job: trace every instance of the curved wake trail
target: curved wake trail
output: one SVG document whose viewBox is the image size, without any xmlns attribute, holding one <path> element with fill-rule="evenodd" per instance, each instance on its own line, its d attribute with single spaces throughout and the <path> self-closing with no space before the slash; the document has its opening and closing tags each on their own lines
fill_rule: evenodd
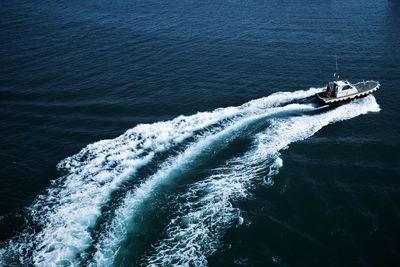
<svg viewBox="0 0 400 267">
<path fill-rule="evenodd" d="M 180 204 L 175 218 L 171 219 L 165 230 L 167 237 L 155 244 L 153 251 L 142 259 L 144 265 L 155 265 L 166 266 L 175 265 L 206 266 L 208 257 L 219 247 L 219 240 L 226 230 L 236 222 L 241 222 L 240 211 L 232 205 L 232 200 L 246 197 L 249 193 L 249 189 L 256 179 L 261 180 L 267 163 L 273 161 L 275 166 L 272 172 L 276 174 L 276 168 L 283 165 L 278 153 L 292 143 L 305 139 L 313 135 L 326 125 L 340 121 L 347 120 L 369 112 L 378 112 L 380 108 L 373 96 L 355 101 L 324 113 L 316 115 L 306 115 L 294 118 L 272 119 L 271 124 L 265 131 L 256 135 L 253 148 L 242 156 L 228 161 L 226 167 L 215 170 L 215 174 L 203 180 L 192 185 L 189 190 L 180 197 L 184 204 Z"/>
<path fill-rule="evenodd" d="M 189 138 L 193 138 L 192 144 L 178 158 L 190 159 L 190 147 L 200 148 L 206 139 L 219 134 L 230 127 L 236 127 L 245 121 L 267 113 L 273 107 L 279 108 L 282 104 L 314 95 L 321 89 L 312 88 L 306 91 L 281 92 L 246 103 L 238 107 L 230 107 L 217 109 L 212 112 L 204 112 L 189 116 L 182 116 L 170 121 L 139 125 L 129 130 L 121 136 L 111 140 L 105 140 L 89 145 L 77 154 L 64 160 L 58 164 L 58 168 L 64 171 L 65 175 L 55 180 L 44 195 L 40 195 L 28 211 L 31 221 L 24 232 L 17 236 L 6 244 L 2 244 L 2 258 L 12 259 L 20 264 L 48 265 L 53 264 L 80 264 L 79 258 L 93 243 L 91 232 L 101 214 L 101 209 L 110 199 L 112 192 L 118 189 L 121 184 L 134 178 L 136 172 L 142 167 L 152 162 L 157 154 L 164 152 L 182 143 Z M 171 168 L 171 160 L 167 159 L 158 172 L 140 186 L 144 195 L 151 191 L 158 181 L 155 177 L 164 177 L 165 169 Z M 133 193 L 128 193 L 126 199 L 133 198 L 140 199 L 140 188 Z M 213 129 L 215 124 L 219 124 L 219 128 Z M 100 241 L 99 248 L 103 246 Z M 118 210 L 115 216 L 118 218 Z M 123 202 L 122 207 L 127 205 Z"/>
<path fill-rule="evenodd" d="M 261 115 L 254 115 L 228 127 L 222 131 L 216 134 L 208 136 L 189 147 L 182 153 L 166 162 L 161 166 L 160 170 L 141 184 L 134 190 L 128 193 L 122 205 L 117 210 L 113 219 L 110 224 L 106 227 L 108 230 L 96 246 L 97 251 L 94 256 L 95 266 L 108 266 L 113 263 L 121 242 L 126 236 L 128 227 L 137 209 L 143 201 L 151 196 L 151 192 L 155 189 L 160 182 L 165 181 L 174 170 L 178 169 L 191 162 L 205 149 L 223 137 L 228 135 L 234 131 L 246 126 L 251 122 L 266 116 L 282 112 L 293 111 L 305 111 L 315 109 L 309 105 L 291 104 L 286 106 L 277 108 L 270 108 Z"/>
</svg>

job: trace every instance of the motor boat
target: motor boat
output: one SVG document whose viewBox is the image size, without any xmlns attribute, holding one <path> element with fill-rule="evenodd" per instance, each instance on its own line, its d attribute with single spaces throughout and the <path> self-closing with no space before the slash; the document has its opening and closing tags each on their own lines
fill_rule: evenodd
<svg viewBox="0 0 400 267">
<path fill-rule="evenodd" d="M 316 94 L 316 96 L 319 102 L 326 105 L 337 104 L 337 103 L 346 102 L 358 98 L 364 97 L 376 91 L 380 86 L 379 82 L 373 81 L 364 81 L 352 84 L 346 80 L 336 80 L 328 83 L 327 87 L 321 92 Z"/>
</svg>

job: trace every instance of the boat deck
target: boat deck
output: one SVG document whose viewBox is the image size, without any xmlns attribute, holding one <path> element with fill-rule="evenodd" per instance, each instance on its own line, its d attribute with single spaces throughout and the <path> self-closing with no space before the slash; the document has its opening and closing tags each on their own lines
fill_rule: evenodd
<svg viewBox="0 0 400 267">
<path fill-rule="evenodd" d="M 379 83 L 375 81 L 367 81 L 363 82 L 360 82 L 352 85 L 359 91 L 359 93 L 371 90 L 372 89 L 373 89 L 379 85 Z"/>
</svg>

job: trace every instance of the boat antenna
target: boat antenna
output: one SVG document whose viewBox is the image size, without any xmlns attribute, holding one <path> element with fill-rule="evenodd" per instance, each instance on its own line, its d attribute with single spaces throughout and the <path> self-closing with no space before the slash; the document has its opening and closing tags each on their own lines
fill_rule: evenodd
<svg viewBox="0 0 400 267">
<path fill-rule="evenodd" d="M 337 55 L 335 55 L 336 63 L 336 73 L 338 70 L 337 57 Z"/>
<path fill-rule="evenodd" d="M 336 65 L 336 72 L 334 74 L 334 78 L 335 78 L 339 79 L 338 70 L 337 55 L 335 55 Z"/>
</svg>

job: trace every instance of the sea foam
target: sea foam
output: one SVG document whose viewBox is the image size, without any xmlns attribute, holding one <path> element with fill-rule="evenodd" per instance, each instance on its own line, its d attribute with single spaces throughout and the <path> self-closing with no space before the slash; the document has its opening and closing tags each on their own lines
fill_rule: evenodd
<svg viewBox="0 0 400 267">
<path fill-rule="evenodd" d="M 201 139 L 192 145 L 186 148 L 184 152 L 164 163 L 156 174 L 150 177 L 133 191 L 127 194 L 123 204 L 117 210 L 113 219 L 110 224 L 106 228 L 108 229 L 96 246 L 97 251 L 94 256 L 95 266 L 108 266 L 113 262 L 119 247 L 120 243 L 125 237 L 132 217 L 135 213 L 142 201 L 150 197 L 151 193 L 161 181 L 164 181 L 175 170 L 183 167 L 190 162 L 205 149 L 224 136 L 228 135 L 232 132 L 246 126 L 249 123 L 253 121 L 269 115 L 281 112 L 294 111 L 303 111 L 315 109 L 311 105 L 291 104 L 286 106 L 280 107 L 270 108 L 261 115 L 254 115 L 233 124 L 216 134 L 210 135 Z"/>
<path fill-rule="evenodd" d="M 182 143 L 189 138 L 194 138 L 191 144 L 195 147 L 201 147 L 203 142 L 207 143 L 210 137 L 220 133 L 230 127 L 237 127 L 250 118 L 268 113 L 269 108 L 278 107 L 285 103 L 311 96 L 322 89 L 312 88 L 308 90 L 292 92 L 279 92 L 266 97 L 254 100 L 237 107 L 220 108 L 210 112 L 203 112 L 190 116 L 180 116 L 173 120 L 148 124 L 141 124 L 129 130 L 119 137 L 109 140 L 103 140 L 89 145 L 77 154 L 64 160 L 58 164 L 58 168 L 67 174 L 55 180 L 43 195 L 38 196 L 34 203 L 28 210 L 31 219 L 28 223 L 33 225 L 3 245 L 5 251 L 4 255 L 10 255 L 14 258 L 18 258 L 17 263 L 24 264 L 47 265 L 51 263 L 66 264 L 79 264 L 79 258 L 90 246 L 94 245 L 91 230 L 96 224 L 98 219 L 102 214 L 101 208 L 110 200 L 111 194 L 124 182 L 135 178 L 136 171 L 151 162 L 154 156 Z M 128 192 L 127 199 L 133 197 L 141 200 L 141 190 L 145 196 L 157 184 L 154 177 L 161 177 L 166 169 L 174 167 L 169 167 L 171 159 L 167 159 L 165 163 L 160 165 L 158 173 L 150 177 L 141 184 L 144 189 L 138 189 L 134 193 Z M 179 157 L 190 160 L 190 150 L 188 145 L 188 151 L 184 151 Z M 115 218 L 123 217 L 117 210 Z M 214 129 L 215 123 L 221 126 Z M 101 242 L 96 247 L 102 247 Z M 121 207 L 125 206 L 124 202 Z"/>
<path fill-rule="evenodd" d="M 260 177 L 266 161 L 271 160 L 270 166 L 282 166 L 282 161 L 279 157 L 279 152 L 288 147 L 291 143 L 306 139 L 314 134 L 323 127 L 329 124 L 353 118 L 359 115 L 371 112 L 377 112 L 381 109 L 372 95 L 317 115 L 308 115 L 276 119 L 272 119 L 270 127 L 255 136 L 253 148 L 243 156 L 228 161 L 223 168 L 216 169 L 214 174 L 207 178 L 192 185 L 189 190 L 180 197 L 182 203 L 175 217 L 171 219 L 165 230 L 167 237 L 157 242 L 152 252 L 143 258 L 144 265 L 158 265 L 162 266 L 177 265 L 203 266 L 207 265 L 207 257 L 214 252 L 220 246 L 220 238 L 225 232 L 230 227 L 235 223 L 243 221 L 239 209 L 234 207 L 233 200 L 246 197 L 249 193 L 249 189 L 255 180 L 263 179 Z M 268 174 L 277 174 L 278 169 L 276 168 Z"/>
</svg>

